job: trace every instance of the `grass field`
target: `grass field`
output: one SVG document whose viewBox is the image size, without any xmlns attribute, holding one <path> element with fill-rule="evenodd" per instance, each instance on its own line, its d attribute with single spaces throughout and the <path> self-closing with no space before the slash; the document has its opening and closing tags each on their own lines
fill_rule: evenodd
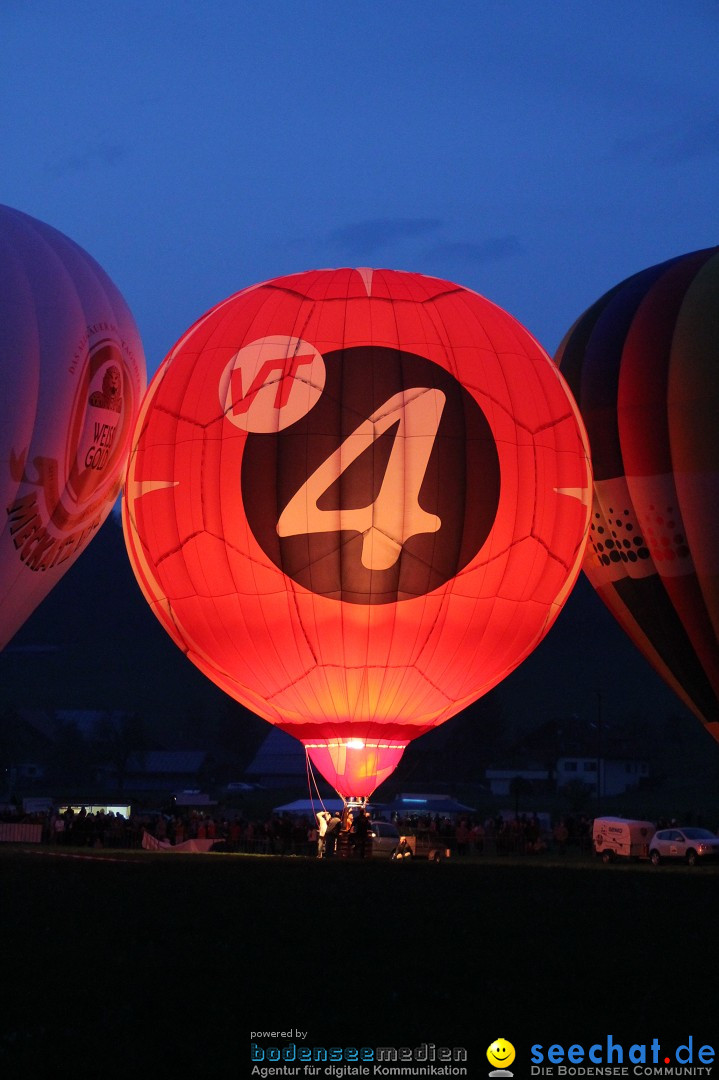
<svg viewBox="0 0 719 1080">
<path fill-rule="evenodd" d="M 719 1043 L 715 995 L 719 953 L 716 919 L 719 869 L 630 865 L 606 867 L 585 857 L 454 860 L 443 864 L 327 861 L 259 856 L 81 852 L 6 848 L 0 851 L 3 986 L 9 999 L 0 1013 L 0 1076 L 9 1078 L 143 1076 L 162 1078 L 251 1076 L 250 1032 L 298 1028 L 309 1032 L 308 1045 L 415 1046 L 425 1043 L 470 1047 L 477 1065 L 469 1075 L 486 1075 L 486 1046 L 500 1035 L 516 1044 L 518 1056 L 534 1042 L 604 1040 L 608 1032 L 635 1042 L 672 1035 Z"/>
</svg>

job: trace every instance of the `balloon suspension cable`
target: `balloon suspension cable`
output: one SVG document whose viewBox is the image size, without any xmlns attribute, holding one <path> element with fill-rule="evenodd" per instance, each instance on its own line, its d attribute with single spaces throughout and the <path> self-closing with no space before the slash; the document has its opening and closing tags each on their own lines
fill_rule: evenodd
<svg viewBox="0 0 719 1080">
<path fill-rule="evenodd" d="M 321 806 L 323 811 L 326 811 L 326 807 L 321 796 L 312 766 L 308 750 L 306 748 L 306 764 L 308 788 L 309 800 L 312 807 L 313 816 L 317 817 L 314 810 L 314 800 L 312 792 L 312 785 L 314 785 L 317 798 Z"/>
<path fill-rule="evenodd" d="M 318 786 L 308 750 L 306 748 L 306 766 L 309 800 L 312 807 L 313 816 L 316 816 L 314 809 L 315 800 L 312 789 L 314 786 L 314 791 L 323 811 L 327 811 Z M 345 812 L 361 809 L 366 810 L 368 800 L 366 796 L 340 796 L 344 804 L 344 808 Z"/>
</svg>

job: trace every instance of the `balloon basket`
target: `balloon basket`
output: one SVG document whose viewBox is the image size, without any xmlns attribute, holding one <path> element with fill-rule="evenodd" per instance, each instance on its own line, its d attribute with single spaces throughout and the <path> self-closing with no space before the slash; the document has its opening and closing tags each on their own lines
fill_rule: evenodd
<svg viewBox="0 0 719 1080">
<path fill-rule="evenodd" d="M 353 814 L 360 809 L 365 810 L 367 805 L 368 800 L 366 796 L 342 796 L 345 805 L 345 809 L 353 813 Z"/>
</svg>

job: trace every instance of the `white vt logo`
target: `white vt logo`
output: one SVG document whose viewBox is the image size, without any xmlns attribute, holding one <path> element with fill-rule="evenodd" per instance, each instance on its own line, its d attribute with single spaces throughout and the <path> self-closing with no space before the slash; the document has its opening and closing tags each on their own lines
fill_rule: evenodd
<svg viewBox="0 0 719 1080">
<path fill-rule="evenodd" d="M 445 394 L 437 388 L 415 387 L 392 396 L 350 434 L 335 452 L 322 463 L 293 496 L 280 516 L 276 527 L 279 537 L 325 532 L 354 531 L 363 535 L 361 562 L 369 570 L 387 570 L 396 563 L 406 540 L 417 534 L 436 532 L 441 526 L 441 519 L 436 515 L 425 512 L 418 503 L 420 492 L 446 400 Z M 318 505 L 321 498 L 340 476 L 374 441 L 396 423 L 398 427 L 380 490 L 374 502 L 364 507 L 352 509 L 321 510 Z"/>
</svg>

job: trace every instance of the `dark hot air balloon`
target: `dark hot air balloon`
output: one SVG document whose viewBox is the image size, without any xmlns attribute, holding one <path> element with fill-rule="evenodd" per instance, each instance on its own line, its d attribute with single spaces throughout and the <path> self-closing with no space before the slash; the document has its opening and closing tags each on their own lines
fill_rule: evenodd
<svg viewBox="0 0 719 1080">
<path fill-rule="evenodd" d="M 639 272 L 609 291 L 578 319 L 561 344 L 556 357 L 580 407 L 590 438 L 594 476 L 594 502 L 585 570 L 593 586 L 648 661 L 719 740 L 719 548 L 716 542 L 719 512 L 719 249 L 713 248 L 684 255 Z"/>
</svg>

